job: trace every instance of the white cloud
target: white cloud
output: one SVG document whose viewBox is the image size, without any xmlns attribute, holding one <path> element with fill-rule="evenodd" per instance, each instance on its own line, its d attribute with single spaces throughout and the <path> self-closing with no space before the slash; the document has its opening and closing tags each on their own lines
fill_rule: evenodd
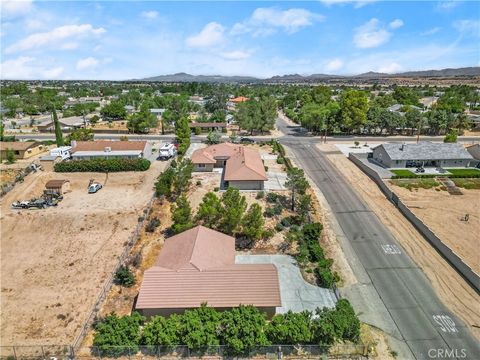
<svg viewBox="0 0 480 360">
<path fill-rule="evenodd" d="M 433 28 L 432 28 L 424 32 L 420 33 L 421 36 L 427 36 L 432 35 L 436 33 L 442 29 L 439 27 L 435 27 Z"/>
<path fill-rule="evenodd" d="M 99 61 L 96 58 L 92 57 L 88 57 L 83 59 L 78 60 L 76 65 L 76 69 L 80 71 L 88 70 L 92 70 L 93 69 L 99 65 Z"/>
<path fill-rule="evenodd" d="M 79 46 L 79 44 L 75 42 L 68 42 L 63 44 L 59 47 L 63 50 L 73 50 L 78 48 Z"/>
<path fill-rule="evenodd" d="M 156 11 L 143 11 L 140 15 L 145 18 L 148 19 L 156 19 L 158 17 L 159 13 Z"/>
<path fill-rule="evenodd" d="M 458 6 L 461 2 L 462 1 L 455 0 L 451 0 L 449 1 L 441 1 L 438 3 L 437 4 L 436 9 L 440 11 L 449 11 Z"/>
<path fill-rule="evenodd" d="M 237 51 L 225 52 L 221 53 L 220 56 L 225 59 L 230 60 L 243 60 L 249 58 L 251 55 L 251 51 L 247 51 L 235 50 Z"/>
<path fill-rule="evenodd" d="M 361 48 L 372 48 L 377 47 L 389 41 L 392 34 L 386 30 L 380 23 L 378 19 L 372 18 L 371 20 L 361 26 L 356 28 L 354 32 L 354 38 L 353 40 L 356 47 Z"/>
<path fill-rule="evenodd" d="M 393 62 L 388 64 L 380 66 L 376 71 L 383 73 L 395 73 L 399 72 L 403 69 L 401 65 L 395 62 Z"/>
<path fill-rule="evenodd" d="M 340 59 L 335 59 L 331 60 L 326 64 L 325 69 L 328 72 L 334 72 L 342 68 L 344 64 L 342 60 Z"/>
<path fill-rule="evenodd" d="M 404 24 L 404 22 L 400 19 L 397 19 L 393 20 L 393 21 L 389 23 L 389 27 L 392 29 L 397 29 L 403 26 Z"/>
<path fill-rule="evenodd" d="M 59 67 L 47 68 L 37 65 L 37 59 L 33 57 L 21 56 L 15 59 L 7 60 L 0 64 L 0 74 L 2 79 L 16 79 L 20 80 L 31 79 L 52 79 L 60 77 L 64 71 L 63 67 Z"/>
<path fill-rule="evenodd" d="M 220 24 L 216 22 L 209 22 L 198 34 L 188 37 L 186 40 L 186 45 L 189 47 L 210 47 L 221 43 L 225 40 L 224 35 L 225 28 Z"/>
<path fill-rule="evenodd" d="M 480 21 L 478 20 L 460 20 L 453 23 L 454 28 L 458 31 L 463 34 L 470 34 L 478 36 L 480 36 Z"/>
<path fill-rule="evenodd" d="M 0 13 L 2 18 L 14 18 L 23 16 L 28 14 L 33 8 L 32 4 L 33 0 L 27 0 L 21 1 L 17 0 L 13 1 L 2 1 L 0 3 L 1 9 Z"/>
<path fill-rule="evenodd" d="M 314 22 L 324 20 L 324 16 L 317 14 L 305 9 L 299 8 L 292 8 L 285 11 L 275 7 L 271 7 L 269 8 L 257 8 L 252 14 L 250 18 L 241 23 L 236 23 L 233 27 L 231 32 L 233 35 L 252 32 L 255 37 L 261 35 L 263 36 L 272 34 L 278 28 L 289 34 L 295 33 L 305 27 L 311 26 Z"/>
<path fill-rule="evenodd" d="M 106 31 L 103 27 L 95 28 L 90 24 L 84 24 L 80 25 L 67 25 L 58 27 L 48 32 L 35 33 L 6 48 L 5 52 L 9 54 L 17 52 L 29 50 L 57 43 L 62 40 L 65 40 L 71 38 L 88 36 L 93 35 L 93 36 L 102 34 Z"/>
<path fill-rule="evenodd" d="M 327 6 L 336 5 L 341 4 L 339 5 L 348 4 L 354 4 L 354 8 L 359 8 L 364 6 L 375 2 L 379 0 L 320 0 L 320 2 Z"/>
</svg>

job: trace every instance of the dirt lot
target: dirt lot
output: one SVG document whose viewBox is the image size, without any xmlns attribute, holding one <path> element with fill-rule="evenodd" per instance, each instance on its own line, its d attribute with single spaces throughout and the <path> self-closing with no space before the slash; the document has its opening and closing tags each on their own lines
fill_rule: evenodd
<svg viewBox="0 0 480 360">
<path fill-rule="evenodd" d="M 108 175 L 88 173 L 61 174 L 41 172 L 30 175 L 1 200 L 2 215 L 1 220 L 1 345 L 17 344 L 70 344 L 73 340 L 116 262 L 132 232 L 143 209 L 151 198 L 154 180 L 166 163 L 156 162 L 149 171 L 142 173 L 112 173 Z M 10 204 L 17 199 L 27 199 L 41 194 L 45 183 L 52 178 L 68 178 L 71 183 L 71 190 L 57 207 L 43 210 L 10 210 Z M 97 194 L 86 194 L 87 184 L 93 178 L 105 185 Z"/>
<path fill-rule="evenodd" d="M 416 263 L 423 270 L 444 303 L 469 326 L 475 337 L 480 338 L 480 328 L 473 326 L 480 324 L 480 310 L 478 306 L 479 299 L 478 295 L 465 281 L 432 247 L 418 232 L 411 224 L 385 197 L 378 187 L 353 163 L 342 154 L 329 154 L 328 158 L 344 175 L 379 218 L 388 228 Z M 339 151 L 332 145 L 317 145 L 321 151 Z"/>
<path fill-rule="evenodd" d="M 478 235 L 480 232 L 480 190 L 461 190 L 464 195 L 451 195 L 446 191 L 439 191 L 432 189 L 421 189 L 410 191 L 401 187 L 388 184 L 392 189 L 409 208 L 417 216 L 447 245 L 451 248 L 476 272 L 480 274 L 480 238 Z M 466 222 L 460 220 L 468 213 L 470 221 Z"/>
</svg>

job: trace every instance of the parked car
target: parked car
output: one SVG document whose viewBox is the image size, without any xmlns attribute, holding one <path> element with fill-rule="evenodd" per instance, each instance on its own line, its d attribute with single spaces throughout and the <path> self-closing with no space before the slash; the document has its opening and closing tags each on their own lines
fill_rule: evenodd
<svg viewBox="0 0 480 360">
<path fill-rule="evenodd" d="M 255 143 L 255 140 L 254 140 L 250 138 L 245 137 L 241 137 L 240 140 L 241 143 L 251 143 L 249 144 Z"/>
<path fill-rule="evenodd" d="M 95 193 L 99 191 L 102 187 L 103 186 L 99 183 L 93 182 L 95 183 L 91 183 L 88 188 L 88 193 Z"/>
</svg>

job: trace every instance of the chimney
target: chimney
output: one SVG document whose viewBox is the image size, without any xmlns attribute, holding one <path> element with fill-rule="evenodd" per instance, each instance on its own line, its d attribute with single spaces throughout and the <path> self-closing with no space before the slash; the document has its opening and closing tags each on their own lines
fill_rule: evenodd
<svg viewBox="0 0 480 360">
<path fill-rule="evenodd" d="M 111 152 L 111 147 L 105 147 L 104 150 L 106 152 Z"/>
</svg>

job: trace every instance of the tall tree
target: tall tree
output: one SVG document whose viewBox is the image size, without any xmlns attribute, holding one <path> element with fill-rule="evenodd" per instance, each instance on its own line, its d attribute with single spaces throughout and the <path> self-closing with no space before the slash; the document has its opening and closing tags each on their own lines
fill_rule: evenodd
<svg viewBox="0 0 480 360">
<path fill-rule="evenodd" d="M 262 209 L 260 205 L 254 202 L 249 208 L 242 220 L 243 233 L 248 239 L 253 240 L 259 240 L 262 234 L 265 221 L 262 213 Z"/>
<path fill-rule="evenodd" d="M 62 131 L 61 126 L 58 120 L 57 114 L 55 108 L 56 107 L 52 107 L 52 113 L 55 130 L 56 143 L 58 147 L 60 147 L 64 145 L 64 143 Z"/>
<path fill-rule="evenodd" d="M 178 163 L 175 169 L 176 173 L 173 182 L 173 186 L 175 194 L 179 195 L 188 189 L 192 177 L 193 165 L 190 159 L 184 159 Z"/>
<path fill-rule="evenodd" d="M 127 124 L 127 128 L 132 132 L 137 133 L 148 133 L 151 128 L 155 128 L 158 123 L 156 116 L 148 110 L 147 111 L 143 111 L 133 114 L 131 114 L 128 118 Z"/>
<path fill-rule="evenodd" d="M 176 204 L 172 208 L 172 220 L 173 222 L 172 227 L 172 231 L 176 234 L 180 233 L 193 227 L 193 224 L 190 205 L 185 195 L 181 195 L 177 200 Z"/>
<path fill-rule="evenodd" d="M 343 127 L 351 131 L 351 130 L 360 129 L 365 123 L 367 118 L 368 104 L 368 99 L 365 92 L 357 90 L 346 90 L 341 94 L 340 99 L 340 115 L 342 122 Z"/>
<path fill-rule="evenodd" d="M 295 210 L 296 198 L 296 194 L 303 195 L 309 186 L 309 184 L 305 177 L 303 169 L 295 168 L 291 168 L 287 170 L 287 180 L 285 184 L 286 187 L 291 190 L 291 207 L 292 211 Z"/>
<path fill-rule="evenodd" d="M 214 229 L 218 226 L 223 214 L 222 205 L 220 199 L 213 192 L 209 192 L 205 194 L 199 206 L 195 219 L 196 222 L 200 222 L 204 226 Z"/>
<path fill-rule="evenodd" d="M 226 192 L 222 195 L 223 211 L 223 217 L 219 225 L 219 230 L 224 233 L 232 235 L 236 232 L 240 224 L 247 206 L 245 196 L 240 195 L 239 190 L 233 187 L 229 187 Z"/>
<path fill-rule="evenodd" d="M 190 145 L 190 142 L 191 132 L 187 118 L 187 117 L 182 116 L 175 124 L 175 130 L 176 136 L 179 142 L 179 146 L 178 151 L 180 155 L 182 155 L 186 152 Z"/>
</svg>

